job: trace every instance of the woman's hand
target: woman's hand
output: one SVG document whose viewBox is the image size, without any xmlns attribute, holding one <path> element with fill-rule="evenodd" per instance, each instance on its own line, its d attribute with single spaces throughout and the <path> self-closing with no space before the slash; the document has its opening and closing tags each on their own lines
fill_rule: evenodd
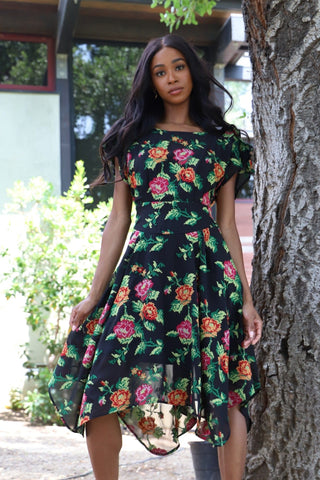
<svg viewBox="0 0 320 480">
<path fill-rule="evenodd" d="M 262 320 L 254 307 L 252 303 L 243 303 L 243 318 L 245 338 L 242 344 L 243 348 L 247 348 L 251 345 L 254 345 L 260 340 L 262 332 Z"/>
<path fill-rule="evenodd" d="M 82 301 L 73 308 L 71 313 L 70 320 L 70 326 L 73 332 L 74 331 L 82 324 L 93 310 L 95 306 L 95 303 L 88 297 Z"/>
</svg>

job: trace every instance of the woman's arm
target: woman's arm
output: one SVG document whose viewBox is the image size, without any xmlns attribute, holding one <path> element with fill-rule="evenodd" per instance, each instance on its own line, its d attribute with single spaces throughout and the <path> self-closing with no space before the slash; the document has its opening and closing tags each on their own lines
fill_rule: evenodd
<svg viewBox="0 0 320 480">
<path fill-rule="evenodd" d="M 87 297 L 81 302 L 73 308 L 70 319 L 70 326 L 74 330 L 81 325 L 94 308 L 111 278 L 122 252 L 129 228 L 131 220 L 131 214 L 132 198 L 128 186 L 122 179 L 120 175 L 118 163 L 116 161 L 116 172 L 113 199 L 113 206 L 102 236 L 100 255 L 90 291 Z"/>
<path fill-rule="evenodd" d="M 234 193 L 236 178 L 235 174 L 227 183 L 220 188 L 217 198 L 217 221 L 223 237 L 228 247 L 241 281 L 243 290 L 243 314 L 245 335 L 245 339 L 243 343 L 245 349 L 251 344 L 256 344 L 261 337 L 262 327 L 262 321 L 254 307 L 249 285 L 247 280 L 244 266 L 242 248 L 235 220 L 235 210 Z"/>
</svg>

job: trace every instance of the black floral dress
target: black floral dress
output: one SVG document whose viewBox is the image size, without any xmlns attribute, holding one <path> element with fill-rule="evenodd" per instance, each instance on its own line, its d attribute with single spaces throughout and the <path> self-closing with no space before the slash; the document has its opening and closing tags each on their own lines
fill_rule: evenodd
<svg viewBox="0 0 320 480">
<path fill-rule="evenodd" d="M 112 281 L 95 310 L 78 330 L 70 333 L 49 386 L 50 395 L 65 423 L 71 430 L 83 433 L 85 423 L 91 419 L 115 412 L 143 444 L 154 454 L 164 455 L 179 448 L 178 437 L 195 426 L 199 436 L 218 446 L 226 442 L 230 433 L 228 421 L 228 407 L 239 405 L 246 418 L 248 402 L 260 390 L 253 348 L 243 349 L 242 304 L 242 286 L 234 264 L 217 225 L 210 214 L 219 188 L 235 174 L 250 174 L 252 167 L 250 163 L 251 147 L 243 142 L 232 132 L 218 136 L 204 132 L 174 132 L 155 129 L 144 140 L 133 143 L 128 153 L 126 174 L 122 173 L 124 179 L 129 185 L 137 208 L 137 221 L 126 251 Z"/>
</svg>

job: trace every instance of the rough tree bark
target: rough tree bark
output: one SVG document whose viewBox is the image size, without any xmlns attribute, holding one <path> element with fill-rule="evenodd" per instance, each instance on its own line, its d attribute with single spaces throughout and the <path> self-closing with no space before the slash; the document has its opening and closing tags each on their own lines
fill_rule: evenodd
<svg viewBox="0 0 320 480">
<path fill-rule="evenodd" d="M 243 8 L 253 68 L 254 129 L 257 157 L 255 188 L 254 227 L 254 257 L 252 286 L 256 305 L 264 319 L 264 335 L 257 352 L 263 390 L 254 403 L 252 413 L 254 424 L 249 441 L 249 453 L 246 480 L 320 480 L 320 382 L 319 369 L 320 347 L 320 108 L 320 0 L 243 0 Z"/>
</svg>

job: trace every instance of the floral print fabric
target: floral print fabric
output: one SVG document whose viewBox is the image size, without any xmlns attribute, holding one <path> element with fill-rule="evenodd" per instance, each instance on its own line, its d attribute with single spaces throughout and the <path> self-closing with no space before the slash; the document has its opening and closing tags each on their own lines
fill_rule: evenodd
<svg viewBox="0 0 320 480">
<path fill-rule="evenodd" d="M 253 348 L 243 349 L 242 302 L 242 291 L 240 279 L 218 227 L 210 213 L 219 188 L 235 174 L 249 175 L 252 170 L 250 159 L 251 147 L 244 143 L 232 132 L 218 136 L 204 132 L 172 132 L 155 129 L 142 141 L 135 142 L 128 151 L 127 166 L 121 174 L 130 187 L 137 208 L 137 221 L 126 251 L 112 281 L 95 310 L 78 330 L 70 333 L 54 373 L 49 389 L 51 397 L 67 426 L 74 431 L 83 432 L 85 423 L 91 419 L 115 412 L 143 444 L 154 454 L 166 455 L 179 447 L 179 436 L 195 426 L 198 435 L 215 445 L 223 445 L 229 437 L 228 408 L 239 404 L 247 418 L 247 405 L 259 388 Z"/>
</svg>

